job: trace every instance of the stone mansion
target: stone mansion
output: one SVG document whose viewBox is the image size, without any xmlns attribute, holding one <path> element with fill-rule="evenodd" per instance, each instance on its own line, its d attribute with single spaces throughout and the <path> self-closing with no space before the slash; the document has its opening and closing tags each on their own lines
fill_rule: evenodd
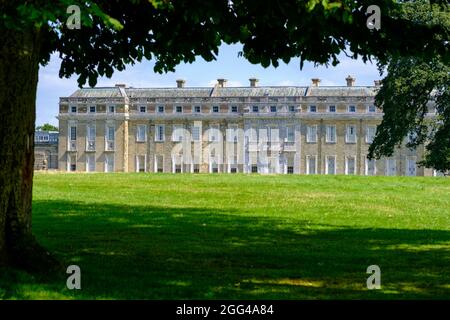
<svg viewBox="0 0 450 320">
<path fill-rule="evenodd" d="M 177 80 L 177 86 L 172 88 L 133 88 L 119 83 L 114 87 L 83 88 L 76 91 L 70 96 L 60 98 L 58 119 L 60 129 L 58 159 L 60 171 L 110 172 L 241 173 L 395 175 L 434 175 L 433 170 L 418 167 L 416 163 L 422 159 L 423 147 L 411 151 L 403 146 L 390 158 L 375 160 L 367 160 L 368 148 L 376 132 L 376 127 L 381 121 L 383 112 L 374 106 L 374 97 L 380 84 L 376 80 L 374 86 L 355 86 L 355 79 L 348 75 L 345 86 L 320 86 L 320 79 L 313 79 L 310 86 L 258 86 L 258 79 L 252 78 L 248 87 L 228 87 L 226 79 L 218 79 L 214 87 L 185 87 L 185 80 Z"/>
</svg>

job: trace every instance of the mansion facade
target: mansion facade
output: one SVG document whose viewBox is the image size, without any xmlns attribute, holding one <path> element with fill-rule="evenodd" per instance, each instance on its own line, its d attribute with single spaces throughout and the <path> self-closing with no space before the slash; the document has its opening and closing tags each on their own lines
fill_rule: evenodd
<svg viewBox="0 0 450 320">
<path fill-rule="evenodd" d="M 391 158 L 376 160 L 367 160 L 367 153 L 383 114 L 374 104 L 374 97 L 379 86 L 376 80 L 374 86 L 355 86 L 355 79 L 348 75 L 345 86 L 320 86 L 320 79 L 312 79 L 311 86 L 258 86 L 258 79 L 251 78 L 248 87 L 228 87 L 226 79 L 218 79 L 215 87 L 186 87 L 184 80 L 177 80 L 177 86 L 172 88 L 134 88 L 119 84 L 114 87 L 77 89 L 71 96 L 60 98 L 58 119 L 60 131 L 58 154 L 59 169 L 65 171 L 103 172 L 244 173 L 393 175 L 434 175 L 433 170 L 416 166 L 423 156 L 424 147 L 411 150 L 402 145 Z"/>
</svg>

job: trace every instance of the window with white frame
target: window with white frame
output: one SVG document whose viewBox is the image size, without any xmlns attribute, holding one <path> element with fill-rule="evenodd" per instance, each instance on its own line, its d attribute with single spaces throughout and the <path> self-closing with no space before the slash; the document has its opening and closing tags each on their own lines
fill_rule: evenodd
<svg viewBox="0 0 450 320">
<path fill-rule="evenodd" d="M 161 105 L 159 106 L 158 107 L 158 113 L 164 113 L 165 111 L 165 107 Z"/>
<path fill-rule="evenodd" d="M 416 159 L 414 158 L 408 158 L 406 162 L 406 175 L 409 176 L 416 176 Z"/>
<path fill-rule="evenodd" d="M 309 112 L 313 112 L 313 113 L 317 112 L 317 107 L 314 105 L 310 105 L 309 108 Z"/>
<path fill-rule="evenodd" d="M 336 106 L 334 105 L 330 105 L 328 108 L 328 112 L 335 113 L 336 111 Z"/>
<path fill-rule="evenodd" d="M 77 163 L 76 154 L 70 154 L 67 159 L 68 161 L 68 171 L 76 171 L 77 169 Z"/>
<path fill-rule="evenodd" d="M 336 156 L 327 156 L 326 159 L 326 166 L 325 171 L 326 169 L 326 174 L 336 174 Z"/>
<path fill-rule="evenodd" d="M 76 141 L 77 137 L 77 127 L 75 125 L 71 125 L 73 126 L 70 126 L 70 140 L 72 141 Z"/>
<path fill-rule="evenodd" d="M 390 158 L 386 159 L 386 175 L 389 176 L 395 176 L 396 174 L 396 159 L 394 158 Z"/>
<path fill-rule="evenodd" d="M 145 106 L 139 106 L 139 109 L 140 113 L 146 113 L 147 111 L 147 107 Z"/>
<path fill-rule="evenodd" d="M 367 126 L 366 129 L 366 143 L 373 143 L 374 138 L 376 133 L 376 126 Z"/>
<path fill-rule="evenodd" d="M 194 107 L 194 113 L 201 113 L 201 106 L 197 106 L 199 105 L 195 106 Z"/>
<path fill-rule="evenodd" d="M 316 156 L 314 155 L 310 155 L 306 156 L 306 173 L 309 174 L 316 174 L 317 170 Z"/>
<path fill-rule="evenodd" d="M 71 106 L 70 109 L 71 113 L 77 113 L 77 107 L 75 106 Z"/>
<path fill-rule="evenodd" d="M 87 139 L 86 144 L 87 142 L 86 149 L 88 151 L 95 151 L 96 130 L 96 128 L 95 124 L 91 124 L 87 126 Z"/>
<path fill-rule="evenodd" d="M 165 140 L 165 126 L 163 125 L 155 125 L 155 141 L 160 142 L 166 141 Z"/>
<path fill-rule="evenodd" d="M 253 128 L 249 128 L 247 132 L 248 132 L 249 141 L 253 143 L 258 141 L 258 132 L 256 128 L 252 127 Z"/>
<path fill-rule="evenodd" d="M 316 143 L 317 141 L 317 125 L 309 125 L 311 126 L 307 126 L 307 135 L 306 137 L 307 143 Z"/>
<path fill-rule="evenodd" d="M 354 156 L 347 156 L 345 160 L 345 174 L 350 175 L 354 175 L 356 172 L 356 157 Z"/>
<path fill-rule="evenodd" d="M 193 126 L 192 129 L 192 137 L 193 141 L 200 141 L 200 129 L 202 129 L 198 126 Z"/>
<path fill-rule="evenodd" d="M 212 112 L 214 113 L 218 113 L 219 111 L 219 106 L 212 106 Z"/>
<path fill-rule="evenodd" d="M 137 125 L 136 134 L 136 141 L 139 142 L 145 142 L 146 140 L 146 131 L 147 126 L 145 125 Z"/>
<path fill-rule="evenodd" d="M 270 106 L 270 112 L 275 113 L 277 112 L 277 106 Z"/>
<path fill-rule="evenodd" d="M 236 105 L 232 106 L 231 107 L 231 112 L 233 113 L 237 113 L 238 111 L 238 106 L 234 106 Z"/>
<path fill-rule="evenodd" d="M 183 139 L 184 133 L 184 129 L 182 125 L 175 125 L 173 126 L 172 137 L 172 141 L 175 142 L 181 142 Z"/>
<path fill-rule="evenodd" d="M 257 113 L 259 112 L 259 106 L 253 106 L 252 108 L 252 112 Z"/>
<path fill-rule="evenodd" d="M 230 125 L 228 129 L 227 127 L 226 134 L 227 138 L 227 142 L 237 142 L 238 138 L 238 129 L 236 125 Z"/>
<path fill-rule="evenodd" d="M 176 113 L 182 113 L 183 111 L 183 107 L 181 106 L 176 106 L 176 110 L 175 108 Z"/>
<path fill-rule="evenodd" d="M 372 176 L 376 174 L 376 160 L 374 159 L 370 159 L 370 160 L 366 158 L 365 163 L 365 174 L 369 176 Z"/>
<path fill-rule="evenodd" d="M 327 125 L 326 128 L 326 142 L 329 143 L 336 143 L 336 125 Z"/>
<path fill-rule="evenodd" d="M 95 113 L 96 111 L 96 106 L 90 106 L 89 109 L 90 114 L 91 113 Z"/>
<path fill-rule="evenodd" d="M 289 112 L 295 112 L 295 106 L 291 105 L 288 107 Z"/>
<path fill-rule="evenodd" d="M 115 113 L 115 106 L 114 105 L 110 105 L 109 107 L 108 105 L 108 112 L 111 113 Z"/>
<path fill-rule="evenodd" d="M 105 172 L 114 172 L 114 154 L 110 153 L 105 155 Z"/>
<path fill-rule="evenodd" d="M 369 105 L 368 108 L 368 112 L 370 113 L 374 113 L 376 112 L 376 108 L 375 105 Z"/>
<path fill-rule="evenodd" d="M 286 133 L 286 142 L 294 142 L 295 140 L 295 131 L 294 126 L 291 126 L 289 125 L 285 127 Z"/>
<path fill-rule="evenodd" d="M 349 105 L 348 108 L 348 112 L 353 113 L 357 112 L 356 111 L 356 106 L 352 105 Z"/>
<path fill-rule="evenodd" d="M 136 172 L 146 172 L 146 155 L 136 155 Z"/>
<path fill-rule="evenodd" d="M 211 125 L 209 129 L 209 141 L 214 142 L 219 141 L 220 133 L 220 131 L 218 125 Z"/>
<path fill-rule="evenodd" d="M 86 153 L 86 171 L 89 172 L 95 172 L 95 154 L 93 153 Z"/>
<path fill-rule="evenodd" d="M 347 125 L 346 130 L 346 143 L 356 143 L 356 125 Z"/>
</svg>

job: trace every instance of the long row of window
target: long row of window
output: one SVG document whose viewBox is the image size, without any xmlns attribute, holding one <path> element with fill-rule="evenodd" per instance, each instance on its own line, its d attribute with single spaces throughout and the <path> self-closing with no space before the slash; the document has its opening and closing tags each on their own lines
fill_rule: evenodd
<svg viewBox="0 0 450 320">
<path fill-rule="evenodd" d="M 266 111 L 271 113 L 284 112 L 288 112 L 292 113 L 301 110 L 301 108 L 293 105 L 285 106 L 280 106 L 272 105 L 267 107 Z M 258 113 L 264 110 L 264 108 L 254 104 L 251 108 L 251 112 Z M 186 111 L 186 107 L 180 106 L 176 106 L 173 110 L 174 113 L 182 113 Z M 202 108 L 198 105 L 193 105 L 191 111 L 193 113 L 202 113 Z M 220 107 L 216 105 L 210 106 L 210 113 L 220 113 Z M 356 105 L 350 105 L 346 108 L 348 113 L 356 113 L 357 109 Z M 239 109 L 237 105 L 233 105 L 228 108 L 228 112 L 233 113 L 238 113 Z M 337 113 L 337 107 L 334 105 L 329 105 L 327 108 L 327 112 L 333 113 Z M 309 105 L 308 108 L 308 112 L 315 113 L 319 110 L 316 105 Z M 165 113 L 166 111 L 165 106 L 161 105 L 156 108 L 156 113 Z M 376 107 L 373 105 L 369 105 L 367 108 L 367 112 L 372 113 L 376 113 Z M 88 107 L 88 113 L 96 113 L 98 108 L 94 105 Z M 107 113 L 116 113 L 116 107 L 112 105 L 107 108 Z M 143 113 L 147 113 L 147 106 L 138 106 L 138 112 Z M 77 106 L 70 106 L 70 113 L 77 113 L 78 109 Z"/>
<path fill-rule="evenodd" d="M 356 143 L 357 139 L 357 129 L 356 125 L 350 124 L 346 126 L 345 133 L 345 143 Z M 336 129 L 336 125 L 325 125 L 325 143 L 336 143 L 337 139 Z M 318 137 L 318 125 L 307 125 L 306 143 L 317 143 Z M 366 126 L 366 133 L 365 135 L 366 139 L 366 143 L 372 143 L 376 133 L 376 126 Z"/>
</svg>

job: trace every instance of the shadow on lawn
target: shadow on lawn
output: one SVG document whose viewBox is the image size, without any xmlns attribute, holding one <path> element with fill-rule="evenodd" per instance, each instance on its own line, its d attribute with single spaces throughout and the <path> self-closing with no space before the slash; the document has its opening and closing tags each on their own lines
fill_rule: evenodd
<svg viewBox="0 0 450 320">
<path fill-rule="evenodd" d="M 272 299 L 359 298 L 363 299 L 382 298 L 450 298 L 450 232 L 435 230 L 379 229 L 363 229 L 312 224 L 307 221 L 288 222 L 280 219 L 245 216 L 241 213 L 212 209 L 135 206 L 118 206 L 90 203 L 86 204 L 60 201 L 34 201 L 34 231 L 40 242 L 67 264 L 79 264 L 82 272 L 82 290 L 75 292 L 65 289 L 65 283 L 55 282 L 45 284 L 45 290 L 58 292 L 64 297 L 74 298 L 153 299 Z M 366 268 L 373 264 L 379 265 L 382 272 L 382 290 L 366 290 Z M 26 297 L 24 283 L 10 284 L 10 296 Z M 25 288 L 39 288 L 40 283 L 31 283 Z"/>
</svg>

